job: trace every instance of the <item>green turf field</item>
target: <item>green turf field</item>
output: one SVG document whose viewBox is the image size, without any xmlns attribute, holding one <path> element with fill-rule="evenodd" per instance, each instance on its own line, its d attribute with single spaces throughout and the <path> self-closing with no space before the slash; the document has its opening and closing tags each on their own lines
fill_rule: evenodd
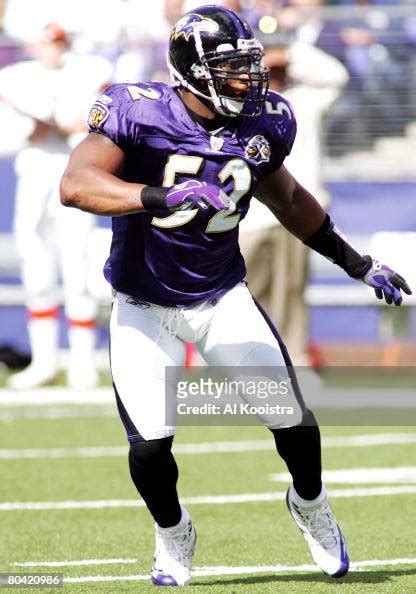
<svg viewBox="0 0 416 594">
<path fill-rule="evenodd" d="M 414 469 L 405 477 L 365 483 L 340 482 L 326 485 L 333 494 L 332 505 L 347 535 L 352 560 L 359 564 L 344 580 L 334 581 L 310 567 L 312 563 L 304 541 L 290 517 L 282 498 L 287 486 L 286 482 L 273 482 L 269 476 L 286 470 L 275 454 L 267 431 L 259 427 L 181 427 L 177 436 L 177 458 L 181 471 L 179 489 L 193 517 L 198 533 L 198 545 L 194 561 L 195 575 L 188 591 L 213 594 L 290 592 L 394 592 L 410 594 L 416 592 L 416 545 L 414 516 L 416 489 Z M 0 406 L 0 527 L 0 572 L 62 572 L 65 579 L 65 591 L 77 593 L 152 592 L 158 591 L 144 579 L 151 566 L 153 550 L 153 527 L 146 510 L 133 500 L 138 498 L 129 478 L 124 433 L 113 406 L 67 406 Z M 416 431 L 414 427 L 324 427 L 324 466 L 329 470 L 361 468 L 412 467 L 416 459 Z M 231 445 L 221 443 L 222 452 L 207 452 L 211 444 L 219 442 L 248 442 L 240 446 L 246 451 L 230 451 Z M 46 509 L 21 509 L 25 504 L 44 502 Z M 206 444 L 198 454 L 195 446 L 185 453 L 183 444 Z M 334 441 L 335 437 L 347 437 L 344 445 Z M 370 442 L 374 434 L 379 434 L 379 445 Z M 360 436 L 365 445 L 357 445 L 354 435 Z M 196 498 L 206 496 L 208 503 Z M 241 496 L 238 502 L 230 496 Z"/>
</svg>

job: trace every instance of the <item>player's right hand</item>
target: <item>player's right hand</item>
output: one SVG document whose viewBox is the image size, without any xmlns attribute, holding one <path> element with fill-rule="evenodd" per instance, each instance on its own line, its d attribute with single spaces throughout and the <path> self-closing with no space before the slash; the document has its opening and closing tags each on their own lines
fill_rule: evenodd
<svg viewBox="0 0 416 594">
<path fill-rule="evenodd" d="M 231 206 L 231 201 L 227 194 L 220 188 L 214 184 L 210 184 L 196 180 L 189 180 L 182 183 L 172 186 L 169 190 L 166 196 L 166 205 L 169 210 L 174 211 L 190 209 L 196 207 L 202 210 L 206 210 L 211 206 L 218 210 L 226 210 Z"/>
</svg>

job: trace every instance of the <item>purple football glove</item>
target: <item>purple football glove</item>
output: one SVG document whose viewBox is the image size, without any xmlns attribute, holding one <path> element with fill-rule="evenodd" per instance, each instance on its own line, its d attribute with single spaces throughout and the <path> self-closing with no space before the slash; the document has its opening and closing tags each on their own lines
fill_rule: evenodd
<svg viewBox="0 0 416 594">
<path fill-rule="evenodd" d="M 372 261 L 372 265 L 362 279 L 364 283 L 373 288 L 378 299 L 385 299 L 388 305 L 393 303 L 398 306 L 402 303 L 402 298 L 401 289 L 408 295 L 411 295 L 412 293 L 404 278 L 392 270 L 388 267 L 373 259 Z"/>
<path fill-rule="evenodd" d="M 217 186 L 196 180 L 189 180 L 182 183 L 172 186 L 169 190 L 166 196 L 166 205 L 169 210 L 174 211 L 190 209 L 196 207 L 202 210 L 206 210 L 211 206 L 218 210 L 225 210 L 229 208 L 231 204 L 231 200 L 223 190 Z"/>
</svg>

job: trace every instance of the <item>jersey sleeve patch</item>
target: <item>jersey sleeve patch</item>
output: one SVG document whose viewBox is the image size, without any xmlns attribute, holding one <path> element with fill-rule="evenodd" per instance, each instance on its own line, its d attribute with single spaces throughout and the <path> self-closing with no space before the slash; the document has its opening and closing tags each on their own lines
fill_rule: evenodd
<svg viewBox="0 0 416 594">
<path fill-rule="evenodd" d="M 97 102 L 96 102 L 91 109 L 89 114 L 88 121 L 89 126 L 93 129 L 100 129 L 108 118 L 110 114 L 108 107 Z"/>
<path fill-rule="evenodd" d="M 245 149 L 245 157 L 255 163 L 259 164 L 263 162 L 267 163 L 270 161 L 271 151 L 270 145 L 267 139 L 262 135 L 254 135 L 249 141 Z"/>
<path fill-rule="evenodd" d="M 140 131 L 140 122 L 137 118 L 133 120 L 129 115 L 130 108 L 133 104 L 129 95 L 126 90 L 126 84 L 120 84 L 113 85 L 105 90 L 105 93 L 100 95 L 95 101 L 90 111 L 88 119 L 89 128 L 90 132 L 95 132 L 103 134 L 124 150 L 133 145 L 138 143 Z"/>
</svg>

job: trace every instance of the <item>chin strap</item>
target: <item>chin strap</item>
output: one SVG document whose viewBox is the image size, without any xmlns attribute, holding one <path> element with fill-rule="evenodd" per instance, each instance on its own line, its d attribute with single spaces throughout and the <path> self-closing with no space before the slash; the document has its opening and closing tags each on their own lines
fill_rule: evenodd
<svg viewBox="0 0 416 594">
<path fill-rule="evenodd" d="M 226 106 L 225 107 L 227 111 L 221 111 L 222 115 L 225 115 L 231 117 L 237 117 L 242 111 L 245 104 L 241 101 L 234 100 L 228 97 L 223 96 L 222 99 L 219 96 L 218 99 L 219 107 L 217 107 L 217 111 L 222 110 L 222 106 Z"/>
</svg>

